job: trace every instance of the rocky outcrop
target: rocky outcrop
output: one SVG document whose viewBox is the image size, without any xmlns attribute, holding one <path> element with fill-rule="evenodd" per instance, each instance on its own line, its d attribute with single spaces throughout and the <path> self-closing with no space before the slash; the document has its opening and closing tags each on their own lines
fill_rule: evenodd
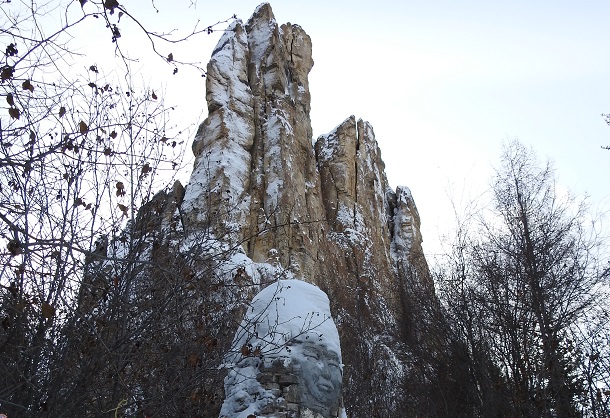
<svg viewBox="0 0 610 418">
<path fill-rule="evenodd" d="M 272 247 L 280 250 L 283 265 L 303 266 L 304 271 L 311 271 L 316 259 L 316 245 L 324 237 L 318 233 L 309 236 L 298 225 L 322 221 L 324 217 L 315 159 L 311 144 L 312 133 L 309 117 L 310 99 L 307 75 L 312 68 L 311 41 L 300 26 L 287 24 L 280 26 L 276 23 L 269 5 L 261 5 L 247 23 L 235 22 L 219 42 L 208 67 L 207 95 L 209 115 L 199 131 L 193 146 L 196 157 L 194 172 L 186 192 L 184 208 L 189 229 L 211 228 L 219 237 L 230 233 L 232 238 L 243 242 L 248 254 L 256 261 L 264 260 Z M 280 230 L 285 232 L 280 234 L 270 232 Z"/>
<path fill-rule="evenodd" d="M 188 230 L 212 229 L 220 238 L 226 235 L 243 243 L 246 253 L 256 261 L 265 260 L 270 249 L 279 250 L 281 264 L 300 270 L 307 280 L 317 282 L 322 271 L 318 264 L 330 252 L 325 247 L 330 233 L 361 232 L 383 253 L 376 257 L 388 264 L 393 232 L 390 223 L 404 206 L 397 206 L 395 194 L 389 188 L 379 150 L 370 123 L 350 117 L 329 134 L 318 138 L 314 150 L 309 116 L 310 99 L 307 75 L 312 68 L 311 41 L 300 26 L 288 24 L 280 26 L 276 23 L 269 4 L 259 6 L 246 25 L 237 20 L 221 38 L 208 66 L 207 95 L 209 115 L 200 128 L 192 147 L 196 156 L 195 167 L 182 206 Z M 406 216 L 412 218 L 414 227 L 418 229 L 419 219 L 412 200 Z M 417 233 L 413 242 L 416 249 L 421 238 Z"/>
<path fill-rule="evenodd" d="M 88 387 L 87 403 L 79 407 L 84 417 L 119 410 L 125 416 L 193 416 L 217 418 L 224 402 L 224 416 L 335 416 L 345 409 L 348 417 L 439 416 L 435 410 L 451 416 L 440 396 L 460 386 L 447 361 L 441 361 L 448 343 L 423 250 L 419 215 L 408 187 L 390 188 L 372 125 L 351 115 L 329 133 L 314 140 L 311 127 L 308 74 L 313 65 L 311 39 L 299 25 L 277 23 L 268 4 L 262 4 L 247 22 L 234 21 L 222 36 L 209 62 L 206 92 L 208 116 L 197 132 L 193 146 L 195 161 L 192 176 L 184 189 L 179 182 L 147 203 L 125 229 L 99 241 L 99 248 L 86 260 L 86 273 L 78 296 L 77 325 L 85 324 L 90 333 L 77 333 L 66 349 L 82 361 L 72 368 L 74 384 Z M 306 342 L 290 337 L 275 346 L 310 351 L 313 357 L 329 359 L 320 371 L 342 361 L 342 374 L 332 386 L 317 377 L 304 377 L 304 358 L 278 364 L 273 353 L 256 347 L 261 317 L 251 318 L 257 300 L 252 297 L 285 279 L 318 288 L 327 296 L 335 326 L 333 331 L 342 347 L 330 350 L 321 335 L 311 334 Z M 342 397 L 315 401 L 313 381 L 321 381 L 322 393 L 342 387 Z M 238 342 L 239 331 L 250 330 L 248 342 Z M 278 316 L 268 322 L 277 325 L 291 322 Z M 299 294 L 289 303 L 300 304 Z"/>
<path fill-rule="evenodd" d="M 277 258 L 276 263 L 298 277 L 317 285 L 328 294 L 344 348 L 344 397 L 349 416 L 385 416 L 385 412 L 400 410 L 400 402 L 406 399 L 401 382 L 409 369 L 402 360 L 405 356 L 400 324 L 404 309 L 404 292 L 408 292 L 412 280 L 425 283 L 429 293 L 433 291 L 421 245 L 420 220 L 413 198 L 407 188 L 390 189 L 372 126 L 367 122 L 350 116 L 330 133 L 313 141 L 309 115 L 310 105 L 308 74 L 313 65 L 311 40 L 300 26 L 290 24 L 278 25 L 268 4 L 262 4 L 246 23 L 235 21 L 220 40 L 209 63 L 206 96 L 209 115 L 198 131 L 193 145 L 196 161 L 181 207 L 186 232 L 208 231 L 216 238 L 231 245 L 238 244 L 249 260 L 258 263 L 268 261 L 270 253 Z"/>
<path fill-rule="evenodd" d="M 342 368 L 341 351 L 337 329 L 331 315 L 328 297 L 320 289 L 301 280 L 280 280 L 265 288 L 255 296 L 234 338 L 232 349 L 227 355 L 226 359 L 229 371 L 225 381 L 225 398 L 220 414 L 221 418 L 247 418 L 253 416 L 267 416 L 279 418 L 337 418 L 342 416 L 341 397 Z"/>
<path fill-rule="evenodd" d="M 69 346 L 86 364 L 73 369 L 93 392 L 90 403 L 82 408 L 84 416 L 115 409 L 124 404 L 125 415 L 188 416 L 218 417 L 224 398 L 227 415 L 246 412 L 308 415 L 299 401 L 310 399 L 310 409 L 320 416 L 336 416 L 342 408 L 335 398 L 327 406 L 314 402 L 304 389 L 312 379 L 289 380 L 304 369 L 300 360 L 279 367 L 266 352 L 247 347 L 236 352 L 243 357 L 228 362 L 226 353 L 237 350 L 232 338 L 245 328 L 241 321 L 253 308 L 252 296 L 279 279 L 298 279 L 317 286 L 327 295 L 342 347 L 331 353 L 326 345 L 313 347 L 309 341 L 299 341 L 315 355 L 342 359 L 342 404 L 350 417 L 416 416 L 428 399 L 429 362 L 420 371 L 413 368 L 415 356 L 430 353 L 425 330 L 436 321 L 434 290 L 422 252 L 419 214 L 408 188 L 390 189 L 372 125 L 352 116 L 316 140 L 312 137 L 308 75 L 313 65 L 311 39 L 299 25 L 276 23 L 270 6 L 263 3 L 246 23 L 236 20 L 222 36 L 208 65 L 207 94 L 208 117 L 198 130 L 193 146 L 195 161 L 192 176 L 184 189 L 179 183 L 154 197 L 124 231 L 99 244 L 101 251 L 89 260 L 78 302 L 79 321 L 87 322 L 91 335 L 79 335 Z M 223 383 L 230 362 L 259 383 L 225 394 Z M 409 390 L 417 386 L 424 395 L 416 402 Z M 112 353 L 114 363 L 108 364 L 98 353 Z M 273 395 L 273 402 L 264 403 L 257 396 Z"/>
</svg>

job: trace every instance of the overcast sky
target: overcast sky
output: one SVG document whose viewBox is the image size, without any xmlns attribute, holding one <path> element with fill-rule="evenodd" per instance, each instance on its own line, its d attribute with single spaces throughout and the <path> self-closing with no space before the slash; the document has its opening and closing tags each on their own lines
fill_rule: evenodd
<svg viewBox="0 0 610 418">
<path fill-rule="evenodd" d="M 345 0 L 281 1 L 271 2 L 278 23 L 290 22 L 300 24 L 312 38 L 314 65 L 310 78 L 314 137 L 331 130 L 350 115 L 367 120 L 373 125 L 391 186 L 406 185 L 411 189 L 421 216 L 425 250 L 429 253 L 438 252 L 439 239 L 452 217 L 449 195 L 477 196 L 488 188 L 493 165 L 498 162 L 502 141 L 516 137 L 534 149 L 540 157 L 553 159 L 562 186 L 579 194 L 588 193 L 593 211 L 610 210 L 610 152 L 599 147 L 610 144 L 610 131 L 600 114 L 610 111 L 610 2 L 596 1 L 425 1 L 394 1 L 380 0 L 358 3 Z M 249 0 L 198 1 L 196 7 L 176 6 L 178 1 L 156 0 L 159 13 L 143 19 L 155 23 L 162 22 L 168 27 L 188 28 L 198 19 L 206 26 L 235 14 L 245 22 L 261 1 Z M 181 114 L 193 121 L 205 117 L 204 80 L 185 71 L 172 78 L 159 61 L 160 80 L 167 85 L 169 102 L 179 105 Z M 200 38 L 175 54 L 190 55 L 187 59 L 207 62 L 220 33 Z M 142 70 L 143 77 L 150 77 L 151 67 L 148 63 Z M 185 83 L 181 88 L 171 83 Z"/>
</svg>

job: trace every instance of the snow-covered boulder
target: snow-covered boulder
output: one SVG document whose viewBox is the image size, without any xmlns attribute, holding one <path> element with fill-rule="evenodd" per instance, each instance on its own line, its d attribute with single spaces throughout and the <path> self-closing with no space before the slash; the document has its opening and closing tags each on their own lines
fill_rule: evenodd
<svg viewBox="0 0 610 418">
<path fill-rule="evenodd" d="M 279 417 L 286 416 L 320 418 L 337 417 L 342 415 L 341 400 L 342 366 L 338 331 L 330 314 L 329 300 L 325 293 L 315 286 L 300 280 L 278 280 L 255 296 L 235 336 L 233 347 L 226 360 L 230 370 L 225 380 L 225 397 L 220 416 L 231 418 L 245 418 L 249 416 L 268 416 Z"/>
</svg>

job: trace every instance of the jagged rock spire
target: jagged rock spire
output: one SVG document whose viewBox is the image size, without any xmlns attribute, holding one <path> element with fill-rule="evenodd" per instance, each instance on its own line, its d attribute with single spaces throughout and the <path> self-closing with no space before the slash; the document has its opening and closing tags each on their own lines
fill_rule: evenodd
<svg viewBox="0 0 610 418">
<path fill-rule="evenodd" d="M 193 145 L 196 161 L 181 207 L 187 233 L 206 229 L 225 242 L 241 243 L 246 256 L 255 262 L 265 262 L 272 250 L 280 264 L 306 281 L 316 284 L 328 294 L 344 348 L 346 408 L 359 412 L 353 416 L 373 416 L 371 408 L 377 410 L 397 408 L 402 395 L 401 380 L 406 372 L 406 365 L 395 359 L 401 358 L 401 331 L 398 325 L 403 315 L 404 304 L 396 294 L 410 280 L 429 281 L 427 266 L 421 252 L 421 238 L 417 209 L 407 188 L 390 189 L 385 173 L 385 168 L 372 126 L 367 122 L 351 116 L 328 134 L 320 136 L 313 146 L 308 75 L 313 65 L 311 40 L 300 26 L 291 24 L 278 25 L 269 4 L 261 4 L 247 22 L 234 21 L 220 39 L 209 63 L 206 96 L 209 115 L 199 129 Z M 369 399 L 385 399 L 391 391 L 395 395 L 387 404 L 370 406 Z M 382 372 L 384 378 L 372 385 L 370 376 Z M 405 276 L 404 269 L 415 269 L 418 274 Z"/>
</svg>

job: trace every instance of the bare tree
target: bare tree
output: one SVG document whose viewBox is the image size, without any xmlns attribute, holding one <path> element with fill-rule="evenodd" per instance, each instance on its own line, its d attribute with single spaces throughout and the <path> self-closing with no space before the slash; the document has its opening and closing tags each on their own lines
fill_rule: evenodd
<svg viewBox="0 0 610 418">
<path fill-rule="evenodd" d="M 130 67 L 131 59 L 122 49 L 121 26 L 129 19 L 150 39 L 152 49 L 175 74 L 181 62 L 162 49 L 200 33 L 213 32 L 212 26 L 180 34 L 155 32 L 139 22 L 136 16 L 116 1 L 67 0 L 42 2 L 2 1 L 0 43 L 3 53 L 0 69 L 0 188 L 0 372 L 0 409 L 11 416 L 78 415 L 78 410 L 58 405 L 72 395 L 84 395 L 71 390 L 80 380 L 73 372 L 82 365 L 83 351 L 67 362 L 70 344 L 77 346 L 76 336 L 87 336 L 92 329 L 76 306 L 83 297 L 83 276 L 94 275 L 96 264 L 114 262 L 122 266 L 121 275 L 108 275 L 100 292 L 130 288 L 130 281 L 150 259 L 134 259 L 144 249 L 142 229 L 148 223 L 136 219 L 136 212 L 180 167 L 184 147 L 178 129 L 173 129 L 169 121 L 172 108 L 165 108 L 160 90 L 137 86 L 132 80 Z M 89 63 L 81 73 L 72 66 L 80 56 L 72 47 L 75 30 L 86 27 L 98 28 L 114 47 L 118 61 L 101 64 Z M 128 323 L 129 310 L 114 310 L 112 314 Z M 78 372 L 102 373 L 104 368 L 81 368 Z M 103 77 L 104 71 L 120 73 L 119 77 Z M 124 245 L 122 253 L 111 249 L 118 242 Z M 112 357 L 121 355 L 107 347 L 105 353 Z M 70 399 L 78 404 L 84 398 Z M 130 301 L 122 298 L 123 308 Z"/>
<path fill-rule="evenodd" d="M 158 186 L 156 178 L 164 168 L 171 170 L 174 159 L 180 160 L 178 149 L 171 146 L 172 139 L 167 139 L 163 120 L 166 110 L 146 93 L 138 98 L 133 91 L 123 91 L 107 84 L 99 87 L 86 86 L 71 91 L 72 95 L 60 106 L 57 125 L 29 123 L 27 136 L 18 129 L 4 131 L 3 157 L 8 163 L 2 167 L 2 188 L 0 204 L 2 208 L 2 237 L 6 244 L 2 262 L 4 330 L 2 341 L 3 355 L 14 360 L 4 362 L 6 379 L 2 397 L 30 410 L 34 407 L 26 401 L 41 397 L 40 390 L 48 385 L 48 354 L 53 353 L 61 337 L 60 330 L 73 311 L 72 307 L 78 294 L 86 260 L 105 254 L 108 240 L 118 235 L 128 218 L 133 218 L 137 206 L 149 199 L 152 190 Z M 29 106 L 23 117 L 32 117 Z"/>
<path fill-rule="evenodd" d="M 470 230 L 459 243 L 451 276 L 443 278 L 446 305 L 462 331 L 464 340 L 468 342 L 471 359 L 474 364 L 489 360 L 499 369 L 498 381 L 489 386 L 497 400 L 508 396 L 511 416 L 551 416 L 564 417 L 579 416 L 586 403 L 582 397 L 585 381 L 582 374 L 584 346 L 574 337 L 579 325 L 599 306 L 600 276 L 593 254 L 599 242 L 587 229 L 586 209 L 583 203 L 559 193 L 550 164 L 540 166 L 533 154 L 516 140 L 505 146 L 500 169 L 496 173 L 492 186 L 492 205 L 475 231 Z M 506 391 L 499 391 L 492 385 L 506 385 Z"/>
</svg>

